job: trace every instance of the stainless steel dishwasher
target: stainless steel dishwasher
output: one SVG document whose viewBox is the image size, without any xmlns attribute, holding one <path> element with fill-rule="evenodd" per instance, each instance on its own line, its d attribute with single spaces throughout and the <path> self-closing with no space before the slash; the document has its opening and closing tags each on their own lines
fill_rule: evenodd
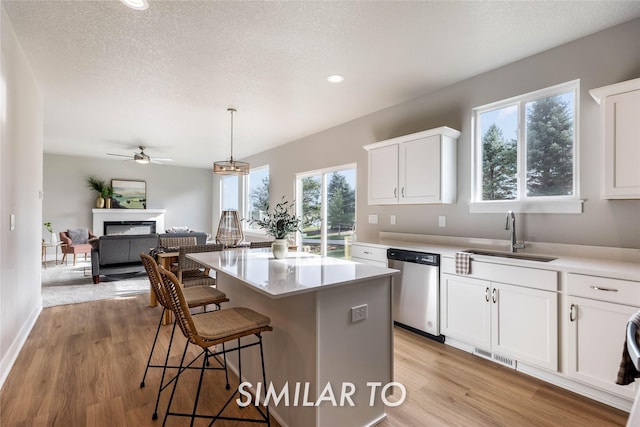
<svg viewBox="0 0 640 427">
<path fill-rule="evenodd" d="M 387 256 L 390 268 L 400 270 L 401 274 L 393 277 L 393 314 L 394 324 L 444 343 L 444 336 L 440 335 L 439 322 L 439 284 L 440 254 L 435 254 L 390 248 L 387 252 Z"/>
</svg>

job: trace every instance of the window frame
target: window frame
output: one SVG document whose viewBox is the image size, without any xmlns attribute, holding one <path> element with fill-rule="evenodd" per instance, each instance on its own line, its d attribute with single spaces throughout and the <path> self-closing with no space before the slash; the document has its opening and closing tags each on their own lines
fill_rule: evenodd
<svg viewBox="0 0 640 427">
<path fill-rule="evenodd" d="M 327 256 L 327 223 L 326 219 L 327 215 L 327 193 L 326 189 L 328 185 L 327 176 L 334 172 L 338 172 L 351 169 L 355 170 L 356 181 L 354 190 L 355 192 L 355 207 L 354 219 L 355 229 L 357 229 L 357 211 L 358 199 L 357 176 L 357 163 L 350 163 L 337 166 L 296 173 L 294 185 L 296 205 L 295 209 L 297 217 L 302 217 L 302 205 L 298 201 L 303 199 L 301 180 L 307 177 L 320 175 L 321 179 L 321 215 L 323 219 L 322 223 L 320 243 L 321 247 L 321 256 Z M 302 232 L 297 232 L 295 238 L 297 247 L 302 247 Z M 356 240 L 354 231 L 354 237 L 352 243 Z"/>
<path fill-rule="evenodd" d="M 508 210 L 520 213 L 555 213 L 578 214 L 582 213 L 583 201 L 580 197 L 580 156 L 579 132 L 580 102 L 580 79 L 567 82 L 473 108 L 471 116 L 471 196 L 469 204 L 470 213 L 503 213 Z M 564 196 L 527 196 L 526 191 L 527 182 L 526 155 L 526 104 L 542 99 L 567 93 L 572 91 L 574 96 L 573 145 L 573 194 Z M 516 105 L 518 110 L 517 139 L 517 199 L 509 200 L 482 200 L 482 135 L 479 117 L 483 113 Z"/>
<path fill-rule="evenodd" d="M 245 236 L 250 236 L 263 237 L 267 236 L 266 232 L 261 229 L 248 229 L 248 222 L 241 219 L 247 218 L 247 211 L 250 205 L 249 200 L 249 174 L 242 176 L 235 176 L 239 179 L 238 188 L 238 214 L 241 220 L 242 231 Z M 218 218 L 214 220 L 216 224 L 218 223 L 223 211 L 223 200 L 224 196 L 223 191 L 223 181 L 226 176 L 220 176 L 219 183 L 219 207 Z M 263 169 L 269 169 L 269 163 L 261 166 L 250 169 L 250 173 L 256 171 Z M 270 171 L 268 175 L 270 177 Z"/>
<path fill-rule="evenodd" d="M 249 209 L 251 205 L 249 198 L 250 194 L 249 188 L 250 182 L 250 177 L 251 173 L 266 169 L 269 182 L 271 182 L 269 163 L 258 167 L 251 168 L 249 174 L 243 177 L 242 190 L 242 218 L 249 218 Z M 250 229 L 248 221 L 242 221 L 242 227 L 244 235 L 254 235 L 263 237 L 267 235 L 264 229 Z M 269 193 L 269 200 L 271 195 Z"/>
</svg>

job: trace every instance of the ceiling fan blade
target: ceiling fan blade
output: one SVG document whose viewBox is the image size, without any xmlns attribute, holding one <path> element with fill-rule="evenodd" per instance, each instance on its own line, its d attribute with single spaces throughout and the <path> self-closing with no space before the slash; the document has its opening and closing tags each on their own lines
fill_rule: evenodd
<svg viewBox="0 0 640 427">
<path fill-rule="evenodd" d="M 157 161 L 164 162 L 170 162 L 174 160 L 170 158 L 157 158 L 153 157 L 152 159 Z"/>
<path fill-rule="evenodd" d="M 108 155 L 122 157 L 132 158 L 132 156 L 128 155 L 115 154 L 111 153 L 105 153 Z"/>
</svg>

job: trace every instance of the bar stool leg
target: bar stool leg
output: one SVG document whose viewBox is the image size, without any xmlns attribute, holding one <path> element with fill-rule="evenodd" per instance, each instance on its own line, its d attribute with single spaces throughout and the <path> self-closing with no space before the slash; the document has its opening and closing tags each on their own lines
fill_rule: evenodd
<svg viewBox="0 0 640 427">
<path fill-rule="evenodd" d="M 145 386 L 145 379 L 148 372 L 149 366 L 151 362 L 151 360 L 155 347 L 160 330 L 161 325 L 162 323 L 162 319 L 164 315 L 165 308 L 163 307 L 162 315 L 161 315 L 156 332 L 147 363 L 142 380 L 140 384 L 140 388 L 144 388 Z"/>
<path fill-rule="evenodd" d="M 189 343 L 188 339 L 185 345 L 184 349 L 175 379 L 174 383 L 170 397 L 165 414 L 162 426 L 165 427 L 170 410 L 173 398 L 176 390 L 179 377 L 181 373 L 183 364 L 185 359 Z"/>
<path fill-rule="evenodd" d="M 157 411 L 158 409 L 160 396 L 162 391 L 168 384 L 164 384 L 164 381 L 168 363 L 170 353 L 175 332 L 176 328 L 176 323 L 174 323 L 173 326 L 168 349 L 165 358 L 163 370 L 160 383 L 158 389 L 157 397 L 153 415 L 152 414 L 152 419 L 155 420 L 157 419 Z M 182 360 L 178 369 L 178 376 L 182 365 Z M 185 353 L 188 346 L 188 340 L 185 349 Z M 161 315 L 160 321 L 161 323 L 163 318 Z"/>
<path fill-rule="evenodd" d="M 259 342 L 261 360 L 261 364 L 263 377 L 263 388 L 266 392 L 267 388 L 266 379 L 265 366 L 264 362 L 263 347 L 262 336 L 258 334 Z M 270 418 L 269 407 L 265 406 L 266 410 L 267 426 L 270 427 Z M 261 398 L 258 396 L 256 396 L 256 400 L 257 399 Z"/>
</svg>

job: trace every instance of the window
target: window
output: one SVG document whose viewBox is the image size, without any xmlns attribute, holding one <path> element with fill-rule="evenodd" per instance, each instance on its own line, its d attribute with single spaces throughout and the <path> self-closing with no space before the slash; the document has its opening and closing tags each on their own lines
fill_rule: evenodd
<svg viewBox="0 0 640 427">
<path fill-rule="evenodd" d="M 264 212 L 269 201 L 269 166 L 265 165 L 251 170 L 247 176 L 222 176 L 220 179 L 220 213 L 225 210 L 237 210 L 241 219 L 249 219 L 258 217 Z M 259 227 L 246 221 L 242 221 L 242 225 L 245 231 L 253 231 L 260 232 Z"/>
<path fill-rule="evenodd" d="M 269 165 L 263 167 L 252 169 L 246 179 L 245 204 L 246 210 L 243 218 L 252 219 L 260 219 L 268 209 L 269 203 Z M 249 223 L 249 221 L 243 221 L 245 230 L 261 230 L 258 225 Z"/>
<path fill-rule="evenodd" d="M 221 211 L 230 210 L 238 210 L 239 206 L 239 200 L 240 176 L 221 176 Z"/>
<path fill-rule="evenodd" d="M 504 212 L 507 208 L 524 212 L 537 212 L 580 213 L 582 208 L 579 198 L 577 177 L 578 153 L 577 129 L 579 81 L 578 80 L 473 109 L 474 133 L 474 157 L 473 190 L 471 212 Z"/>
<path fill-rule="evenodd" d="M 303 220 L 303 228 L 300 244 L 305 251 L 328 256 L 342 258 L 350 258 L 350 248 L 352 239 L 355 233 L 356 179 L 356 169 L 354 164 L 340 167 L 305 173 L 297 176 L 297 189 L 296 206 L 298 214 Z"/>
</svg>

